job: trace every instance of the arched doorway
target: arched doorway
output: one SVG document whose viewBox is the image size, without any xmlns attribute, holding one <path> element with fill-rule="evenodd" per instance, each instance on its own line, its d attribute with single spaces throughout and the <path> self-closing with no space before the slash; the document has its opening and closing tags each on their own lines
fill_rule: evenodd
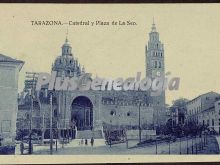
<svg viewBox="0 0 220 165">
<path fill-rule="evenodd" d="M 92 103 L 89 98 L 88 98 L 84 96 L 79 96 L 75 98 L 72 103 L 71 117 L 71 121 L 75 124 L 78 130 L 88 130 L 92 129 L 93 125 L 93 107 Z"/>
</svg>

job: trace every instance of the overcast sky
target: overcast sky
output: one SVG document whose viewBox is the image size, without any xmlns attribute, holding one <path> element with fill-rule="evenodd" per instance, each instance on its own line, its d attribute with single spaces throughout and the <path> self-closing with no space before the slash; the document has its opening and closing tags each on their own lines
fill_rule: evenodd
<svg viewBox="0 0 220 165">
<path fill-rule="evenodd" d="M 180 89 L 177 91 L 166 91 L 168 105 L 175 99 L 182 97 L 191 99 L 203 93 L 210 91 L 220 92 L 220 73 L 219 69 L 220 55 L 220 4 L 175 4 L 153 5 L 148 4 L 134 5 L 130 4 L 126 5 L 97 5 L 93 4 L 89 5 L 63 5 L 59 4 L 55 5 L 23 5 L 12 5 L 0 4 L 0 53 L 25 61 L 25 64 L 20 73 L 19 84 L 19 90 L 23 90 L 23 83 L 26 71 L 45 72 L 50 72 L 51 66 L 57 56 L 61 54 L 61 47 L 64 42 L 67 26 L 33 26 L 30 21 L 43 20 L 59 20 L 63 22 L 74 21 L 94 21 L 98 20 L 103 21 L 134 21 L 138 24 L 134 26 L 69 26 L 69 32 L 68 37 L 71 44 L 74 56 L 78 58 L 80 63 L 85 66 L 85 70 L 101 77 L 110 77 L 114 78 L 121 77 L 135 77 L 137 72 L 142 72 L 142 77 L 145 77 L 145 47 L 149 38 L 148 33 L 150 32 L 153 18 L 154 17 L 157 29 L 160 34 L 160 40 L 164 43 L 166 71 L 172 72 L 170 77 L 180 77 Z"/>
</svg>

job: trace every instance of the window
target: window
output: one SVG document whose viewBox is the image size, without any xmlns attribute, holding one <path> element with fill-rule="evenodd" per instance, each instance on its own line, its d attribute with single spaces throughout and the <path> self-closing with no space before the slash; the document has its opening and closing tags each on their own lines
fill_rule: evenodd
<svg viewBox="0 0 220 165">
<path fill-rule="evenodd" d="M 110 114 L 111 116 L 115 116 L 116 115 L 116 111 L 115 110 L 111 110 Z"/>
<path fill-rule="evenodd" d="M 1 125 L 2 132 L 10 132 L 11 128 L 11 121 L 9 120 L 2 120 Z"/>
<path fill-rule="evenodd" d="M 161 58 L 163 55 L 163 53 L 161 53 Z"/>
<path fill-rule="evenodd" d="M 161 68 L 161 62 L 159 62 L 159 68 Z"/>
<path fill-rule="evenodd" d="M 58 116 L 57 109 L 55 109 L 54 112 L 54 117 L 57 117 Z"/>
<path fill-rule="evenodd" d="M 131 113 L 129 112 L 127 112 L 127 116 L 131 116 Z"/>
<path fill-rule="evenodd" d="M 26 113 L 25 116 L 27 120 L 30 120 L 30 114 L 28 113 Z"/>
<path fill-rule="evenodd" d="M 212 119 L 212 126 L 214 126 L 214 119 Z"/>
<path fill-rule="evenodd" d="M 157 68 L 157 61 L 154 62 L 154 67 Z"/>
</svg>

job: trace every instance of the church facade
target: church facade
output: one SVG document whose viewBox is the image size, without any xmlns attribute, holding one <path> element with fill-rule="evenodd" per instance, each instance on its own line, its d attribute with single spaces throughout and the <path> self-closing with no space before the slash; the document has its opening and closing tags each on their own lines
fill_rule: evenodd
<svg viewBox="0 0 220 165">
<path fill-rule="evenodd" d="M 49 91 L 48 86 L 44 85 L 39 93 L 38 91 L 34 100 L 34 110 L 32 122 L 33 124 L 33 129 L 40 130 L 44 134 L 49 128 L 49 120 L 51 104 L 53 109 L 53 128 L 56 128 L 62 135 L 62 131 L 75 128 L 74 129 L 79 131 L 90 130 L 101 130 L 111 128 L 116 128 L 137 129 L 141 126 L 141 129 L 153 129 L 157 126 L 163 124 L 164 120 L 165 108 L 165 91 L 159 96 L 151 96 L 150 92 L 136 90 L 138 91 L 95 91 L 91 90 L 85 91 L 78 90 L 70 91 Z M 146 76 L 147 76 L 153 79 L 157 76 L 164 76 L 165 69 L 164 60 L 164 49 L 162 44 L 159 39 L 159 34 L 156 30 L 155 24 L 153 24 L 152 29 L 149 35 L 150 39 L 146 48 Z M 65 42 L 62 47 L 62 51 L 61 55 L 57 57 L 52 67 L 52 71 L 56 71 L 57 75 L 55 76 L 62 78 L 67 77 L 71 78 L 80 76 L 86 73 L 85 68 L 81 66 L 79 62 L 73 53 L 71 46 L 66 38 Z M 19 109 L 20 115 L 19 113 L 17 128 L 20 129 L 21 125 L 18 121 L 24 121 L 26 117 L 30 112 L 29 108 L 25 108 L 25 104 L 30 104 L 24 99 L 28 100 L 28 96 L 24 94 L 21 98 Z M 25 124 L 23 124 L 22 128 L 25 128 Z"/>
</svg>

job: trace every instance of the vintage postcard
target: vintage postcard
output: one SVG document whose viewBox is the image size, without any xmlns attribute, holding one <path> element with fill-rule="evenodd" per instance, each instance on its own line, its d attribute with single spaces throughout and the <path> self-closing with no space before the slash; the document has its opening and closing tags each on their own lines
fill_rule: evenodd
<svg viewBox="0 0 220 165">
<path fill-rule="evenodd" d="M 131 162 L 200 161 L 219 161 L 220 146 L 220 73 L 219 69 L 220 53 L 220 4 L 215 4 L 0 4 L 0 154 L 9 156 L 1 157 L 1 163 L 13 162 L 18 163 L 44 163 L 50 160 L 55 163 L 62 162 L 92 163 L 109 162 Z"/>
</svg>

